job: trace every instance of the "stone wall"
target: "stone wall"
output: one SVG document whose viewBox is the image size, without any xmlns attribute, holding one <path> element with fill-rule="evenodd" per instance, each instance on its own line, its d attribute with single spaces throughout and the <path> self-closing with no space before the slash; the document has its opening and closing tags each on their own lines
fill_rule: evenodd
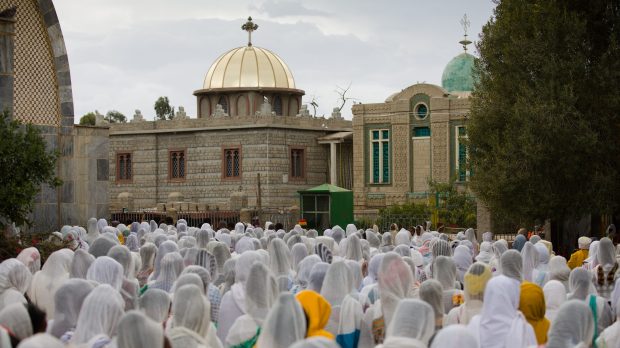
<svg viewBox="0 0 620 348">
<path fill-rule="evenodd" d="M 73 224 L 85 226 L 89 218 L 108 218 L 109 192 L 109 164 L 108 160 L 109 148 L 108 127 L 76 126 L 74 134 L 75 150 L 71 171 L 75 179 L 75 209 L 70 212 L 68 223 L 74 220 Z"/>
<path fill-rule="evenodd" d="M 241 189 L 248 197 L 248 205 L 254 208 L 257 204 L 258 173 L 261 181 L 261 199 L 263 208 L 280 208 L 298 205 L 298 191 L 325 183 L 327 179 L 329 151 L 328 146 L 318 144 L 315 139 L 328 133 L 322 129 L 302 129 L 287 127 L 253 125 L 203 128 L 195 127 L 198 120 L 194 119 L 187 123 L 168 121 L 169 128 L 158 127 L 159 122 L 145 122 L 140 124 L 112 125 L 110 133 L 109 162 L 111 210 L 123 209 L 119 195 L 129 192 L 133 203 L 132 209 L 155 208 L 160 203 L 168 203 L 169 195 L 179 192 L 184 202 L 200 203 L 204 207 L 223 209 L 229 208 L 231 194 Z M 237 147 L 241 148 L 241 178 L 223 178 L 223 149 Z M 170 150 L 186 150 L 186 179 L 181 181 L 169 181 L 168 160 Z M 304 180 L 296 180 L 289 177 L 290 155 L 291 146 L 305 149 L 306 173 Z M 131 151 L 133 177 L 131 183 L 117 182 L 116 154 Z M 143 132 L 137 126 L 158 128 L 159 132 Z"/>
</svg>

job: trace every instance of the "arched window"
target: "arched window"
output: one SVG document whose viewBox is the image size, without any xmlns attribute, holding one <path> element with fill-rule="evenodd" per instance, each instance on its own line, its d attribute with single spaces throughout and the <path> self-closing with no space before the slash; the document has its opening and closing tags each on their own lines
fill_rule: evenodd
<svg viewBox="0 0 620 348">
<path fill-rule="evenodd" d="M 273 104 L 273 109 L 277 116 L 282 116 L 282 101 L 280 96 L 275 96 Z"/>
<path fill-rule="evenodd" d="M 225 113 L 229 113 L 228 105 L 227 100 L 225 96 L 220 96 L 218 103 L 219 104 L 221 105 Z"/>
</svg>

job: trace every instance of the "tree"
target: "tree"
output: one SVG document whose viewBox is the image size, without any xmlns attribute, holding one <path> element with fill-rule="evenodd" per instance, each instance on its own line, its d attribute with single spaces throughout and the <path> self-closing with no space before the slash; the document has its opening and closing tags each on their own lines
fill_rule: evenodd
<svg viewBox="0 0 620 348">
<path fill-rule="evenodd" d="M 339 96 L 338 102 L 341 104 L 337 107 L 339 112 L 344 108 L 345 104 L 349 101 L 355 102 L 358 98 L 348 97 L 347 98 L 347 94 L 349 91 L 351 86 L 351 82 L 346 88 L 344 88 L 337 86 L 336 90 L 335 91 Z"/>
<path fill-rule="evenodd" d="M 475 227 L 477 220 L 477 211 L 476 202 L 473 196 L 468 192 L 466 188 L 459 190 L 453 181 L 446 183 L 431 181 L 429 183 L 429 191 L 431 195 L 435 196 L 437 210 L 439 221 L 445 223 L 462 227 Z"/>
<path fill-rule="evenodd" d="M 41 189 L 41 185 L 46 184 L 55 188 L 61 184 L 55 173 L 58 154 L 47 151 L 45 142 L 40 134 L 40 130 L 31 124 L 23 124 L 18 121 L 10 119 L 9 113 L 5 111 L 0 116 L 0 166 L 4 171 L 4 175 L 0 175 L 0 228 L 4 228 L 12 222 L 19 226 L 30 223 L 28 217 L 32 209 L 35 197 Z"/>
<path fill-rule="evenodd" d="M 105 120 L 109 122 L 110 123 L 126 123 L 127 121 L 126 116 L 118 111 L 114 110 L 111 110 L 106 113 Z"/>
<path fill-rule="evenodd" d="M 79 124 L 82 125 L 96 126 L 96 117 L 95 113 L 91 112 L 89 112 L 81 117 L 80 120 Z"/>
<path fill-rule="evenodd" d="M 620 190 L 619 164 L 620 142 L 616 141 L 620 123 L 620 52 L 618 39 L 620 35 L 620 6 L 617 1 L 503 0 L 497 2 L 494 17 L 484 26 L 478 46 L 480 58 L 476 64 L 477 83 L 472 96 L 471 117 L 468 123 L 470 164 L 474 172 L 471 182 L 472 189 L 494 214 L 517 221 L 545 220 L 562 221 L 594 212 L 605 213 L 617 209 Z"/>
<path fill-rule="evenodd" d="M 156 114 L 157 119 L 160 120 L 172 120 L 174 116 L 174 107 L 170 106 L 169 102 L 168 97 L 159 97 L 155 103 L 154 107 Z"/>
</svg>

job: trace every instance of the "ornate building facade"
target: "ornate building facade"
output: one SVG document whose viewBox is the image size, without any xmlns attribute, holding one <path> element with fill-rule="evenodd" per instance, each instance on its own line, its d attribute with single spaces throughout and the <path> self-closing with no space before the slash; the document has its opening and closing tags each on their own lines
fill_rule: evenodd
<svg viewBox="0 0 620 348">
<path fill-rule="evenodd" d="M 340 139 L 330 140 L 329 135 L 351 131 L 351 122 L 340 117 L 322 118 L 311 117 L 306 108 L 300 108 L 304 91 L 297 88 L 292 73 L 283 59 L 267 49 L 252 46 L 250 39 L 248 45 L 235 48 L 221 55 L 208 70 L 202 87 L 194 92 L 197 100 L 198 118 L 191 118 L 179 111 L 172 121 L 144 121 L 138 114 L 130 124 L 110 124 L 109 164 L 110 204 L 112 210 L 126 209 L 131 210 L 171 207 L 183 210 L 236 209 L 244 207 L 268 209 L 281 209 L 299 205 L 298 191 L 328 182 L 335 182 L 337 173 L 351 173 L 351 161 L 338 161 L 337 158 L 351 158 L 351 147 L 328 145 L 345 143 Z M 250 35 L 257 27 L 250 19 L 243 27 Z"/>
<path fill-rule="evenodd" d="M 467 152 L 464 140 L 467 136 L 466 121 L 470 106 L 469 97 L 474 85 L 472 70 L 475 58 L 465 50 L 449 62 L 443 71 L 442 86 L 421 83 L 410 86 L 390 96 L 382 103 L 357 104 L 353 106 L 353 111 L 354 185 L 354 203 L 357 214 L 362 215 L 393 204 L 401 204 L 413 200 L 427 198 L 430 180 L 441 182 L 448 182 L 452 180 L 458 183 L 467 181 L 470 174 L 466 166 Z"/>
</svg>

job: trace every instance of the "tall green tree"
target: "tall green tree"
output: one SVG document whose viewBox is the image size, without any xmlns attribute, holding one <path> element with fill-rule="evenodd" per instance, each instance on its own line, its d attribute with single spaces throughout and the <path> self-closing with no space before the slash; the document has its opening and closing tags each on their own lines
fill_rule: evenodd
<svg viewBox="0 0 620 348">
<path fill-rule="evenodd" d="M 474 90 L 468 132 L 471 153 L 470 161 L 475 173 L 470 186 L 494 213 L 506 218 L 522 221 L 549 219 L 560 221 L 594 212 L 610 212 L 617 208 L 620 189 L 619 164 L 620 144 L 616 139 L 620 129 L 620 61 L 619 40 L 620 6 L 617 0 L 500 0 L 497 4 L 493 18 L 484 26 L 478 46 L 480 57 L 476 67 L 478 82 Z"/>
<path fill-rule="evenodd" d="M 174 108 L 170 105 L 168 97 L 159 97 L 154 105 L 157 120 L 172 120 L 174 116 Z"/>
<path fill-rule="evenodd" d="M 94 112 L 89 112 L 81 117 L 79 123 L 81 125 L 86 125 L 95 126 L 96 124 L 96 116 Z"/>
<path fill-rule="evenodd" d="M 111 110 L 106 113 L 105 120 L 106 120 L 110 123 L 126 123 L 127 121 L 126 116 L 120 112 L 115 110 Z"/>
<path fill-rule="evenodd" d="M 28 216 L 32 210 L 34 199 L 44 183 L 53 187 L 60 185 L 60 181 L 55 175 L 56 162 L 58 154 L 46 150 L 46 144 L 40 133 L 39 129 L 31 124 L 23 124 L 10 118 L 8 112 L 2 112 L 0 116 L 0 167 L 3 171 L 3 175 L 0 175 L 0 229 L 5 228 L 7 224 L 14 223 L 19 226 L 29 223 Z"/>
</svg>

